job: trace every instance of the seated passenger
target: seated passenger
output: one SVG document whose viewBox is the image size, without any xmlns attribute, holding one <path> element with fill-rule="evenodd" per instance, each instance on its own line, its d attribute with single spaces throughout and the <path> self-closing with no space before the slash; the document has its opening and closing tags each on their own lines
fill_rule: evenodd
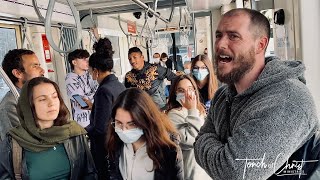
<svg viewBox="0 0 320 180">
<path fill-rule="evenodd" d="M 137 88 L 130 88 L 120 94 L 113 107 L 111 116 L 112 121 L 109 125 L 106 145 L 107 149 L 107 165 L 110 179 L 154 180 L 183 180 L 183 164 L 181 150 L 173 138 L 177 135 L 176 129 L 172 125 L 165 114 L 161 113 L 149 95 L 145 92 Z"/>
<path fill-rule="evenodd" d="M 0 143 L 0 173 L 1 179 L 18 179 L 14 174 L 21 173 L 22 179 L 70 179 L 74 180 L 79 179 L 96 179 L 96 170 L 88 147 L 87 140 L 85 136 L 86 132 L 83 128 L 74 121 L 69 119 L 70 115 L 64 103 L 59 90 L 58 85 L 54 82 L 44 77 L 38 77 L 31 80 L 24 85 L 21 91 L 21 95 L 17 104 L 18 114 L 22 124 L 10 130 L 5 140 Z M 13 168 L 14 163 L 20 165 L 22 172 L 16 172 Z M 22 152 L 19 153 L 14 147 L 16 145 L 22 148 Z M 23 158 L 19 160 L 18 156 Z"/>
<path fill-rule="evenodd" d="M 204 118 L 206 114 L 204 105 L 199 101 L 199 93 L 195 82 L 190 76 L 186 75 L 179 75 L 176 79 L 171 86 L 170 94 L 168 102 L 168 108 L 167 113 L 170 119 L 175 125 L 181 135 L 181 139 L 180 146 L 182 150 L 184 165 L 184 176 L 186 180 L 204 180 L 211 179 L 209 175 L 198 165 L 195 159 L 194 154 L 193 144 L 197 135 L 200 130 L 200 128 L 204 123 Z"/>
</svg>

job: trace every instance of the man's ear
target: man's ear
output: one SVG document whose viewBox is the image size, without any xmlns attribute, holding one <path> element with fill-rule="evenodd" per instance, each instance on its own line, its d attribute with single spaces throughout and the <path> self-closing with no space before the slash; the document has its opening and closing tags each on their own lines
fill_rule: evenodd
<svg viewBox="0 0 320 180">
<path fill-rule="evenodd" d="M 76 59 L 75 59 L 71 61 L 74 66 L 76 65 Z"/>
<path fill-rule="evenodd" d="M 23 74 L 20 70 L 16 69 L 14 69 L 13 68 L 12 73 L 15 77 L 19 79 L 23 78 Z"/>
<path fill-rule="evenodd" d="M 265 36 L 264 36 L 260 38 L 259 39 L 257 43 L 257 47 L 256 52 L 257 54 L 264 53 L 268 45 L 268 41 L 269 41 L 267 37 Z"/>
</svg>

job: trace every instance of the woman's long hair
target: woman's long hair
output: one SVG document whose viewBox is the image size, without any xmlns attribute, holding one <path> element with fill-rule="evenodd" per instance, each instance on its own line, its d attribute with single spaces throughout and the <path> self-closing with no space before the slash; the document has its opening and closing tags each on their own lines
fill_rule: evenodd
<svg viewBox="0 0 320 180">
<path fill-rule="evenodd" d="M 177 131 L 171 123 L 167 116 L 161 112 L 153 101 L 151 97 L 144 91 L 137 88 L 129 88 L 120 94 L 114 104 L 112 110 L 111 117 L 111 121 L 114 121 L 117 109 L 121 108 L 129 112 L 132 117 L 133 121 L 138 127 L 142 129 L 144 133 L 143 135 L 146 140 L 146 144 L 147 152 L 148 156 L 153 160 L 154 168 L 155 169 L 161 168 L 161 162 L 166 161 L 163 152 L 162 152 L 164 148 L 178 148 L 177 144 L 172 140 L 170 138 L 170 134 L 178 134 Z M 109 123 L 108 127 L 106 145 L 108 156 L 114 159 L 115 157 L 115 152 L 119 150 L 123 144 L 110 123 Z"/>
<path fill-rule="evenodd" d="M 54 125 L 57 126 L 61 126 L 68 123 L 69 117 L 70 119 L 70 114 L 62 98 L 62 97 L 61 93 L 57 84 L 49 79 L 44 77 L 37 77 L 30 80 L 30 81 L 27 88 L 27 94 L 30 105 L 33 115 L 34 119 L 37 119 L 36 115 L 34 102 L 33 99 L 33 90 L 35 86 L 42 84 L 52 84 L 54 87 L 57 93 L 60 103 L 60 107 L 58 116 L 54 121 Z"/>
<path fill-rule="evenodd" d="M 209 59 L 207 55 L 203 55 L 201 54 L 197 56 L 196 56 L 192 62 L 191 65 L 191 72 L 192 72 L 196 63 L 196 62 L 201 61 L 205 64 L 209 72 L 208 85 L 208 99 L 212 99 L 214 95 L 214 94 L 218 88 L 218 81 L 215 75 L 214 71 L 213 64 L 210 59 Z M 194 78 L 197 83 L 198 81 Z"/>
<path fill-rule="evenodd" d="M 167 113 L 172 109 L 176 108 L 180 108 L 183 106 L 178 102 L 176 100 L 176 95 L 177 87 L 180 81 L 186 79 L 190 81 L 195 91 L 196 98 L 197 102 L 197 109 L 199 110 L 200 114 L 205 115 L 205 109 L 204 105 L 200 102 L 199 95 L 198 87 L 197 87 L 196 83 L 191 76 L 187 75 L 181 75 L 177 77 L 176 77 L 171 86 L 170 89 L 169 97 L 167 105 L 168 105 L 166 112 Z"/>
</svg>

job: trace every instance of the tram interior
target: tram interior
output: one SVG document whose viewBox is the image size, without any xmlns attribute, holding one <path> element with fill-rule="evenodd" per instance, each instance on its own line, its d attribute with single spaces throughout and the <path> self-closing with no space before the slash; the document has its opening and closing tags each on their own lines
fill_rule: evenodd
<svg viewBox="0 0 320 180">
<path fill-rule="evenodd" d="M 27 48 L 35 51 L 40 60 L 46 76 L 58 83 L 66 99 L 65 84 L 64 80 L 66 73 L 71 72 L 66 59 L 67 51 L 73 48 L 83 48 L 92 53 L 92 45 L 98 37 L 108 37 L 111 41 L 115 52 L 114 57 L 114 72 L 119 79 L 123 81 L 125 73 L 131 69 L 127 54 L 129 47 L 139 46 L 147 60 L 151 60 L 153 54 L 165 52 L 170 56 L 181 56 L 184 62 L 189 61 L 198 54 L 203 53 L 204 48 L 208 48 L 208 55 L 213 58 L 214 31 L 222 14 L 230 9 L 242 7 L 256 9 L 266 15 L 270 21 L 272 30 L 272 35 L 266 55 L 276 55 L 284 59 L 302 59 L 310 68 L 306 74 L 311 90 L 315 94 L 320 88 L 314 77 L 319 75 L 319 63 L 306 61 L 314 51 L 305 44 L 309 36 L 305 29 L 303 17 L 313 16 L 315 14 L 307 14 L 306 9 L 311 7 L 313 3 L 320 4 L 315 0 L 308 3 L 301 0 L 181 0 L 58 0 L 14 0 L 0 0 L 0 62 L 8 50 L 16 48 Z M 287 19 L 283 25 L 274 24 L 274 12 L 283 8 Z M 9 89 L 9 88 L 1 77 L 0 82 L 0 100 Z M 53 4 L 50 27 L 46 28 L 50 3 Z M 319 108 L 320 97 L 314 96 Z M 61 53 L 52 47 L 59 47 Z M 50 30 L 51 38 L 47 37 Z M 77 25 L 77 19 L 81 23 Z M 73 11 L 71 6 L 76 7 Z M 54 45 L 50 42 L 52 38 Z M 320 47 L 318 45 L 312 48 Z"/>
</svg>

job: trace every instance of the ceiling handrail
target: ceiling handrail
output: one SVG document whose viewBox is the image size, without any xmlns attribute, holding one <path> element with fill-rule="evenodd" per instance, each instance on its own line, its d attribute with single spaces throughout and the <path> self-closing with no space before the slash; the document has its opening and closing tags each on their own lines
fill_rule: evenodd
<svg viewBox="0 0 320 180">
<path fill-rule="evenodd" d="M 52 48 L 56 51 L 60 53 L 67 53 L 71 52 L 75 50 L 79 47 L 81 41 L 82 35 L 82 31 L 79 14 L 78 13 L 72 1 L 73 0 L 67 0 L 68 3 L 75 20 L 77 34 L 75 42 L 71 48 L 66 50 L 65 51 L 60 49 L 55 43 L 52 36 L 51 31 L 51 24 L 53 11 L 55 3 L 56 0 L 50 0 L 48 6 L 46 14 L 45 29 L 47 39 Z"/>
<path fill-rule="evenodd" d="M 63 32 L 64 28 L 64 26 L 61 22 L 60 25 L 61 25 L 60 28 L 60 35 L 59 44 L 59 48 L 62 47 L 62 49 L 65 45 L 66 47 L 66 42 L 65 44 L 66 41 L 64 37 L 64 30 Z M 65 53 L 59 53 L 61 57 L 65 57 L 66 56 Z"/>
<path fill-rule="evenodd" d="M 18 100 L 18 99 L 20 95 L 17 90 L 17 89 L 8 76 L 3 69 L 1 65 L 0 68 L 0 72 L 1 76 L 10 89 L 12 93 L 13 94 L 15 99 Z"/>
<path fill-rule="evenodd" d="M 34 49 L 33 46 L 32 42 L 28 36 L 27 33 L 27 28 L 28 22 L 27 18 L 23 17 L 20 18 L 24 20 L 24 23 L 22 23 L 22 27 L 21 28 L 23 36 L 22 41 L 22 46 L 23 48 L 26 41 L 27 39 L 27 41 L 30 46 L 30 50 L 33 50 Z M 28 47 L 27 45 L 27 49 L 29 49 Z"/>
<path fill-rule="evenodd" d="M 37 2 L 36 0 L 32 0 L 33 7 L 38 17 L 38 18 L 41 22 L 45 22 L 45 19 L 42 15 L 38 7 Z"/>
</svg>

